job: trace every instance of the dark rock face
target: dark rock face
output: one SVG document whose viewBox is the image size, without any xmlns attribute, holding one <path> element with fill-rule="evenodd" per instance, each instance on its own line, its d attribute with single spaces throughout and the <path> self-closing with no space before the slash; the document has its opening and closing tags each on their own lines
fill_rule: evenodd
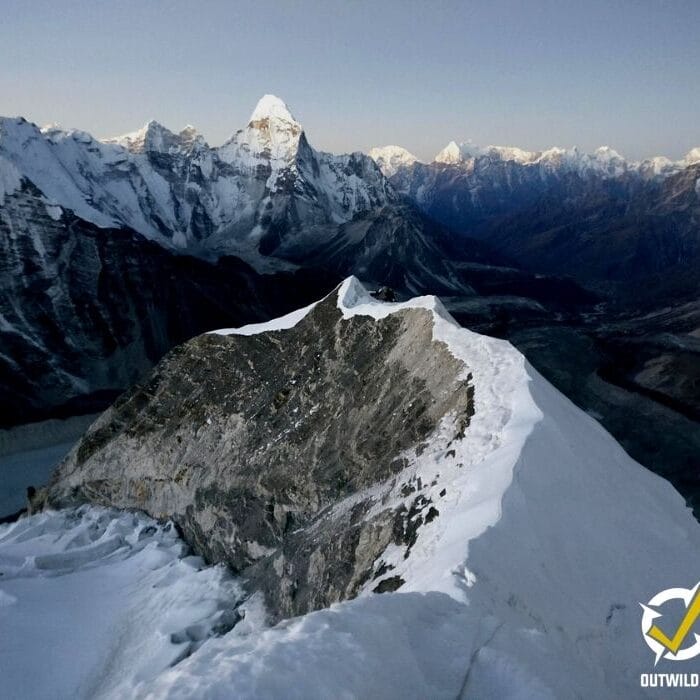
<svg viewBox="0 0 700 700">
<path fill-rule="evenodd" d="M 693 165 L 665 178 L 647 177 L 643 172 L 629 171 L 610 178 L 592 173 L 576 173 L 480 157 L 472 165 L 416 164 L 401 169 L 391 179 L 393 186 L 433 219 L 458 232 L 452 251 L 459 256 L 459 246 L 472 245 L 472 238 L 488 241 L 493 253 L 514 261 L 523 270 L 550 275 L 568 275 L 587 286 L 634 305 L 642 302 L 651 307 L 662 297 L 673 299 L 698 293 L 700 285 L 700 191 L 697 184 L 700 179 L 700 165 Z"/>
<path fill-rule="evenodd" d="M 663 180 L 638 180 L 626 190 L 621 191 L 601 183 L 571 199 L 563 199 L 555 193 L 544 196 L 524 209 L 489 225 L 485 234 L 496 249 L 517 259 L 523 268 L 546 274 L 565 272 L 584 284 L 610 290 L 616 299 L 628 302 L 633 306 L 653 306 L 666 299 L 697 295 L 700 285 L 700 195 L 696 184 L 700 178 L 700 165 L 694 165 Z"/>
<path fill-rule="evenodd" d="M 414 207 L 406 205 L 392 205 L 367 214 L 341 226 L 323 236 L 316 236 L 278 249 L 275 254 L 300 265 L 310 264 L 334 272 L 343 278 L 352 274 L 371 284 L 391 286 L 407 295 L 430 294 L 452 294 L 473 295 L 468 279 L 451 263 L 445 244 L 449 239 L 449 231 L 421 215 Z M 462 249 L 462 258 L 474 261 L 487 260 L 484 244 L 475 241 Z"/>
<path fill-rule="evenodd" d="M 319 287 L 330 289 L 336 281 L 314 271 L 261 276 L 237 258 L 222 258 L 215 264 L 182 255 L 176 255 L 128 230 L 100 229 L 64 211 L 58 220 L 49 217 L 37 191 L 27 183 L 22 192 L 7 198 L 0 216 L 0 425 L 10 425 L 48 417 L 100 410 L 153 366 L 172 346 L 211 328 L 240 325 L 281 314 L 319 297 Z"/>
<path fill-rule="evenodd" d="M 397 191 L 413 201 L 432 218 L 456 231 L 471 234 L 482 234 L 491 222 L 529 209 L 546 195 L 561 203 L 588 197 L 597 192 L 615 192 L 624 198 L 641 178 L 627 175 L 605 179 L 600 173 L 571 171 L 565 168 L 528 164 L 486 156 L 480 156 L 471 161 L 450 164 L 435 162 L 427 164 L 417 162 L 399 169 L 390 179 Z"/>
<path fill-rule="evenodd" d="M 432 313 L 418 308 L 398 311 L 381 320 L 357 315 L 344 320 L 332 293 L 292 329 L 249 336 L 203 335 L 175 349 L 158 365 L 149 379 L 126 393 L 92 427 L 57 471 L 49 490 L 51 502 L 59 505 L 87 501 L 143 510 L 157 517 L 172 517 L 193 547 L 210 561 L 225 561 L 247 578 L 253 589 L 264 591 L 274 618 L 296 615 L 353 596 L 371 576 L 378 557 L 391 541 L 410 550 L 418 526 L 439 514 L 427 499 L 408 490 L 409 507 L 381 508 L 381 495 L 369 492 L 372 487 L 392 485 L 443 418 L 454 422 L 455 439 L 461 439 L 472 415 L 474 387 L 459 378 L 464 369 L 443 344 L 432 340 Z"/>
</svg>

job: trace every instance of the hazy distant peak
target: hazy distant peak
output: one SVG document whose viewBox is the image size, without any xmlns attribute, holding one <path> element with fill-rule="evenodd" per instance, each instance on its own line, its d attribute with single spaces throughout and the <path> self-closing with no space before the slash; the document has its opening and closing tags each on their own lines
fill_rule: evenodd
<svg viewBox="0 0 700 700">
<path fill-rule="evenodd" d="M 383 147 L 376 147 L 369 150 L 368 155 L 375 161 L 382 172 L 386 177 L 390 177 L 396 173 L 399 168 L 409 166 L 419 160 L 406 149 L 402 147 L 394 145 L 388 145 Z"/>
<path fill-rule="evenodd" d="M 689 165 L 694 164 L 700 162 L 700 147 L 695 147 L 686 154 L 682 160 L 685 164 Z"/>
<path fill-rule="evenodd" d="M 133 132 L 112 138 L 104 139 L 104 143 L 120 145 L 133 153 L 155 152 L 166 153 L 174 152 L 183 150 L 187 151 L 191 149 L 197 141 L 203 140 L 195 128 L 189 125 L 176 134 L 155 120 L 149 120 L 143 127 Z"/>
<path fill-rule="evenodd" d="M 462 155 L 460 147 L 455 141 L 450 141 L 448 145 L 437 154 L 434 159 L 434 162 L 449 164 L 453 164 L 461 162 L 462 158 Z"/>
</svg>

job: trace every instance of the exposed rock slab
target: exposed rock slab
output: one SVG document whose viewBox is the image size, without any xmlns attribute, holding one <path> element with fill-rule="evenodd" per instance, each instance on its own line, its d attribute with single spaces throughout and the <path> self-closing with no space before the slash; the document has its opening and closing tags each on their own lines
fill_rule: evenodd
<svg viewBox="0 0 700 700">
<path fill-rule="evenodd" d="M 406 485 L 407 506 L 376 508 L 376 485 L 392 484 L 443 419 L 453 422 L 455 439 L 463 436 L 473 413 L 473 386 L 465 377 L 465 368 L 444 343 L 433 340 L 433 313 L 421 308 L 400 309 L 380 319 L 360 315 L 344 319 L 334 293 L 318 304 L 295 327 L 249 335 L 203 335 L 175 349 L 156 368 L 147 381 L 134 387 L 101 416 L 60 467 L 50 487 L 50 502 L 60 505 L 84 501 L 142 510 L 153 516 L 173 518 L 193 547 L 210 561 L 225 561 L 265 593 L 273 617 L 303 613 L 353 596 L 374 572 L 377 558 L 393 542 L 409 551 L 418 527 L 438 511 L 410 485 Z"/>
</svg>

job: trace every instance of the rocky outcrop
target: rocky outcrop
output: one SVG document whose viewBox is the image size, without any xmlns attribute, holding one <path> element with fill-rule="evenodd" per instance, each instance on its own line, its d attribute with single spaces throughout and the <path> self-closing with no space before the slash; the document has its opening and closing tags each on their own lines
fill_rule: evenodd
<svg viewBox="0 0 700 700">
<path fill-rule="evenodd" d="M 344 318 L 335 292 L 314 307 L 295 327 L 252 334 L 203 335 L 175 349 L 158 365 L 149 379 L 123 395 L 91 428 L 57 471 L 50 488 L 50 502 L 60 506 L 83 501 L 139 509 L 159 518 L 172 518 L 195 550 L 211 561 L 224 561 L 247 578 L 252 588 L 264 591 L 273 618 L 295 615 L 352 597 L 371 576 L 385 573 L 377 559 L 391 542 L 409 552 L 422 523 L 437 517 L 438 509 L 420 492 L 421 485 L 397 482 L 439 424 L 448 423 L 456 441 L 464 437 L 474 411 L 474 388 L 462 362 L 456 359 L 444 343 L 433 340 L 433 312 L 419 308 L 402 309 L 378 319 L 360 315 Z M 382 494 L 399 484 L 405 501 L 382 508 Z M 401 586 L 399 576 L 377 584 L 379 592 Z"/>
</svg>

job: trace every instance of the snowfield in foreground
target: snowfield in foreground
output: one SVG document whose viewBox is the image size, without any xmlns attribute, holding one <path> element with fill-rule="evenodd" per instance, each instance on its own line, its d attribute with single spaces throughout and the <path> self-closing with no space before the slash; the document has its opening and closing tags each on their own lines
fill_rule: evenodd
<svg viewBox="0 0 700 700">
<path fill-rule="evenodd" d="M 223 567 L 205 567 L 200 558 L 187 555 L 187 550 L 171 525 L 163 526 L 144 516 L 85 506 L 75 510 L 42 513 L 0 528 L 0 696 L 14 699 L 125 698 L 138 696 L 141 685 L 196 649 L 208 636 L 231 627 L 236 617 L 234 606 L 240 598 L 240 589 Z"/>
<path fill-rule="evenodd" d="M 474 376 L 475 414 L 463 440 L 447 445 L 449 433 L 438 429 L 425 450 L 396 484 L 418 479 L 439 508 L 439 516 L 421 526 L 409 556 L 392 544 L 382 558 L 404 582 L 399 591 L 377 595 L 371 591 L 382 577 L 369 582 L 356 599 L 268 627 L 257 596 L 242 600 L 244 590 L 219 567 L 205 568 L 185 551 L 172 529 L 140 516 L 92 508 L 42 514 L 0 529 L 0 676 L 11 697 L 288 698 L 580 698 L 695 697 L 697 691 L 640 689 L 640 674 L 656 671 L 698 673 L 700 663 L 663 660 L 654 668 L 654 655 L 641 636 L 641 604 L 667 587 L 693 587 L 700 578 L 700 528 L 672 486 L 634 462 L 603 428 L 554 389 L 509 344 L 460 329 L 435 298 L 425 297 L 402 304 L 380 304 L 352 277 L 337 292 L 342 314 L 381 317 L 411 306 L 432 312 L 434 338 L 446 345 Z M 272 323 L 246 327 L 245 334 L 285 330 L 301 320 L 303 311 Z M 397 485 L 373 486 L 378 508 L 402 500 Z"/>
</svg>

